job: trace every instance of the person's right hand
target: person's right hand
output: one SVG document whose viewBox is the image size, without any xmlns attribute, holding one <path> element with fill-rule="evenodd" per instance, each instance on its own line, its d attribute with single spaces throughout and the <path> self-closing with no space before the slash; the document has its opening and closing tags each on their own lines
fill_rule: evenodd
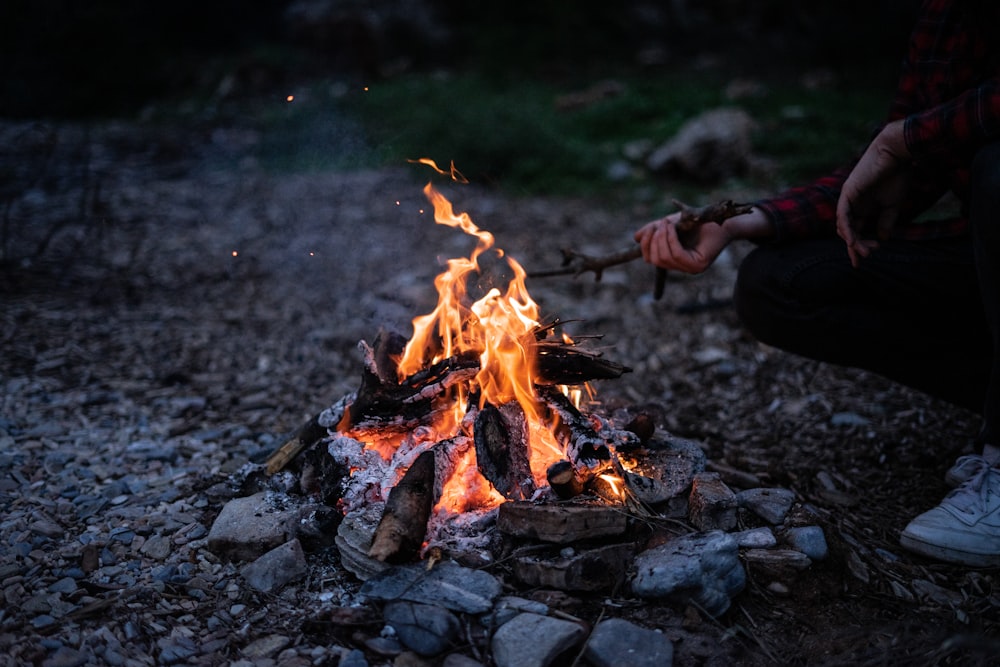
<svg viewBox="0 0 1000 667">
<path fill-rule="evenodd" d="M 852 266 L 857 267 L 861 259 L 868 257 L 871 251 L 878 247 L 878 240 L 862 238 L 860 232 L 865 220 L 875 220 L 878 238 L 887 238 L 898 217 L 900 206 L 907 190 L 909 152 L 905 144 L 902 119 L 885 126 L 869 146 L 847 178 L 842 187 L 836 210 L 838 235 L 844 240 Z"/>
</svg>

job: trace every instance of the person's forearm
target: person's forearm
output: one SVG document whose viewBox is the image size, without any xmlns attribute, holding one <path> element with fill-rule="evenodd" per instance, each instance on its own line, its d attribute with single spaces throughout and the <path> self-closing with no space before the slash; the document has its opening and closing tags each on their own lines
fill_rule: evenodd
<svg viewBox="0 0 1000 667">
<path fill-rule="evenodd" d="M 751 212 L 729 218 L 722 225 L 731 239 L 740 239 L 751 240 L 768 238 L 775 236 L 775 227 L 766 214 L 755 206 Z"/>
</svg>

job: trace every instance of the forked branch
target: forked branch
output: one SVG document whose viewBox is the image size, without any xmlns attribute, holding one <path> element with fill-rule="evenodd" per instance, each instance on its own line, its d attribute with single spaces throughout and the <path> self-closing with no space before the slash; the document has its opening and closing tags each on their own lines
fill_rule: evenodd
<svg viewBox="0 0 1000 667">
<path fill-rule="evenodd" d="M 545 277 L 565 275 L 578 275 L 591 270 L 595 275 L 595 280 L 600 281 L 605 268 L 626 263 L 642 257 L 641 248 L 634 247 L 624 251 L 602 256 L 592 256 L 569 249 L 562 249 L 563 259 L 561 268 L 532 272 L 528 273 L 529 277 Z M 680 209 L 680 217 L 676 226 L 682 241 L 702 224 L 709 222 L 720 223 L 731 217 L 751 212 L 752 204 L 734 203 L 731 199 L 700 207 L 692 207 L 675 200 L 674 204 Z"/>
</svg>

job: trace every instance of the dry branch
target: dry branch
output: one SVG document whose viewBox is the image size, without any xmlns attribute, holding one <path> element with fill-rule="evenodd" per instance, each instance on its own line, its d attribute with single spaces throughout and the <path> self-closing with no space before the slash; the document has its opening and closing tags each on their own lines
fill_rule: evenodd
<svg viewBox="0 0 1000 667">
<path fill-rule="evenodd" d="M 635 247 L 624 251 L 602 256 L 592 256 L 569 249 L 562 249 L 563 260 L 560 268 L 528 273 L 529 277 L 546 277 L 566 275 L 576 276 L 591 270 L 595 275 L 595 280 L 600 281 L 604 269 L 638 259 L 642 257 L 641 248 Z M 701 207 L 691 207 L 674 199 L 674 203 L 680 210 L 680 216 L 676 226 L 682 242 L 686 244 L 690 241 L 689 237 L 700 225 L 710 222 L 720 223 L 731 217 L 751 212 L 752 205 L 735 203 L 731 200 L 725 200 Z M 666 271 L 658 268 L 654 293 L 657 299 L 662 295 L 666 278 Z"/>
</svg>

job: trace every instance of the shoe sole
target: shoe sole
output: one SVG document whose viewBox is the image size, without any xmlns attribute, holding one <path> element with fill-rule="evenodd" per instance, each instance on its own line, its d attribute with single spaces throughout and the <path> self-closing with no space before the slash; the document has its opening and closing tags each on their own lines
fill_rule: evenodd
<svg viewBox="0 0 1000 667">
<path fill-rule="evenodd" d="M 929 558 L 954 564 L 978 567 L 989 567 L 1000 566 L 1000 553 L 977 553 L 957 550 L 926 542 L 904 532 L 900 536 L 900 545 L 912 552 Z"/>
</svg>

